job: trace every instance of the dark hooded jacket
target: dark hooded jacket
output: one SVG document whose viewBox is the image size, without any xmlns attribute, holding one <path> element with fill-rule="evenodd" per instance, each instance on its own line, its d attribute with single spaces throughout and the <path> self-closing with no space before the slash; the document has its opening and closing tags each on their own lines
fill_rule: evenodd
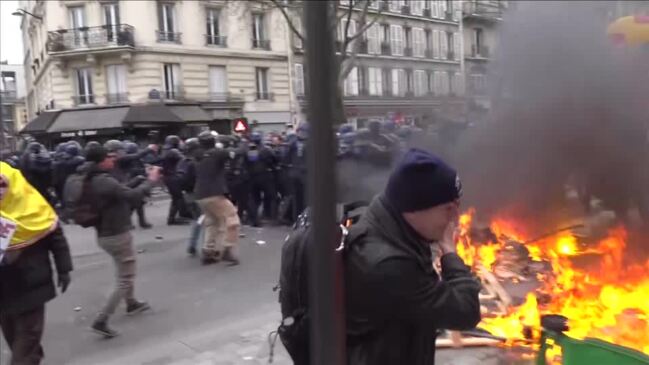
<svg viewBox="0 0 649 365">
<path fill-rule="evenodd" d="M 353 239 L 345 260 L 345 274 L 347 337 L 347 356 L 349 365 L 392 365 L 396 364 L 423 365 L 434 364 L 435 339 L 438 329 L 472 329 L 480 320 L 480 309 L 478 297 L 480 286 L 458 254 L 450 253 L 441 257 L 442 272 L 441 279 L 433 268 L 431 249 L 392 207 L 385 197 L 381 196 L 374 199 L 364 216 L 352 229 Z"/>
</svg>

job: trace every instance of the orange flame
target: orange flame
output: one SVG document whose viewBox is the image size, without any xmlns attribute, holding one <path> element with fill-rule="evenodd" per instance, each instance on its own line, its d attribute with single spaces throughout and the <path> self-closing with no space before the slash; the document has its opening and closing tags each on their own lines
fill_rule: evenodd
<svg viewBox="0 0 649 365">
<path fill-rule="evenodd" d="M 569 318 L 569 329 L 565 334 L 576 338 L 595 337 L 620 345 L 636 349 L 649 354 L 649 260 L 643 265 L 624 265 L 624 253 L 628 234 L 622 226 L 611 230 L 606 237 L 591 248 L 582 248 L 575 237 L 568 233 L 564 233 L 532 243 L 526 244 L 532 259 L 550 261 L 553 274 L 545 279 L 539 291 L 548 295 L 549 303 L 538 303 L 535 293 L 529 293 L 521 306 L 510 308 L 506 315 L 484 318 L 479 326 L 498 336 L 507 338 L 508 345 L 530 340 L 530 336 L 537 340 L 540 329 L 540 316 L 546 314 L 560 314 Z M 525 242 L 523 231 L 517 228 L 514 222 L 506 220 L 494 220 L 491 228 L 500 241 L 480 245 L 472 243 L 470 232 L 474 210 L 461 215 L 459 237 L 457 243 L 458 253 L 469 266 L 491 268 L 495 261 L 498 250 L 503 247 L 505 241 L 513 239 L 520 242 Z M 573 264 L 573 260 L 586 254 L 599 259 L 599 265 L 588 270 Z"/>
</svg>

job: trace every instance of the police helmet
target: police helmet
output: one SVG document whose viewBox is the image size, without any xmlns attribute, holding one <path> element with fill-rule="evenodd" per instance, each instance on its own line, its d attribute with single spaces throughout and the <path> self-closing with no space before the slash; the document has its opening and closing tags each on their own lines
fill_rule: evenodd
<svg viewBox="0 0 649 365">
<path fill-rule="evenodd" d="M 139 148 L 137 144 L 133 142 L 129 141 L 128 141 L 124 143 L 126 153 L 129 154 L 134 154 L 138 153 Z"/>
<path fill-rule="evenodd" d="M 118 152 L 119 151 L 123 151 L 125 148 L 124 144 L 121 141 L 117 140 L 109 140 L 104 144 L 104 148 L 110 153 Z"/>
<path fill-rule="evenodd" d="M 75 141 L 71 141 L 65 144 L 65 152 L 71 156 L 77 156 L 79 155 L 81 151 L 81 147 L 79 143 Z"/>
<path fill-rule="evenodd" d="M 338 133 L 342 135 L 348 133 L 349 133 L 354 131 L 354 127 L 350 124 L 342 124 L 338 129 Z"/>
<path fill-rule="evenodd" d="M 172 148 L 179 148 L 181 144 L 181 138 L 176 135 L 170 135 L 165 138 L 165 143 L 164 141 L 165 146 Z"/>
<path fill-rule="evenodd" d="M 297 138 L 301 140 L 304 140 L 308 138 L 309 132 L 309 127 L 307 122 L 302 122 L 298 127 L 296 131 Z"/>
<path fill-rule="evenodd" d="M 260 145 L 262 141 L 263 137 L 261 133 L 257 131 L 250 133 L 250 141 L 255 144 Z"/>
<path fill-rule="evenodd" d="M 193 137 L 195 138 L 190 138 L 186 140 L 185 141 L 184 146 L 186 153 L 190 153 L 196 150 L 201 146 L 198 139 L 198 138 Z"/>
<path fill-rule="evenodd" d="M 201 146 L 202 147 L 207 149 L 214 148 L 216 144 L 216 140 L 215 136 L 210 132 L 212 131 L 202 131 L 198 136 L 198 141 Z"/>
</svg>

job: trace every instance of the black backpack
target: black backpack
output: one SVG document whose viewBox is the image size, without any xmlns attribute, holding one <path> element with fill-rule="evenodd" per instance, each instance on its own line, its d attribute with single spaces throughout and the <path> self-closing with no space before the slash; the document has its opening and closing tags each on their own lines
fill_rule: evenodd
<svg viewBox="0 0 649 365">
<path fill-rule="evenodd" d="M 97 205 L 98 203 L 92 191 L 92 178 L 96 175 L 91 173 L 85 174 L 77 174 L 70 176 L 66 182 L 64 190 L 64 195 L 66 211 L 68 217 L 74 220 L 75 223 L 85 228 L 98 226 L 101 220 L 100 211 Z"/>
<path fill-rule="evenodd" d="M 310 353 L 309 348 L 309 330 L 310 324 L 308 298 L 308 281 L 307 248 L 310 241 L 309 207 L 298 218 L 293 230 L 287 237 L 283 246 L 282 251 L 279 284 L 279 298 L 283 320 L 277 331 L 282 342 L 296 365 L 309 364 Z M 344 256 L 344 248 L 352 243 L 353 238 L 349 239 L 347 235 L 350 227 L 359 220 L 367 204 L 366 202 L 356 202 L 339 206 L 339 213 L 341 236 L 340 244 L 336 250 Z"/>
</svg>

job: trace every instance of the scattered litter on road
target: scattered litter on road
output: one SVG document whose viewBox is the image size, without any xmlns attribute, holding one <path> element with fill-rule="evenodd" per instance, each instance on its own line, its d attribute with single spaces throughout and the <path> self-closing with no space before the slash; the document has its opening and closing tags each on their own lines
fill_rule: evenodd
<svg viewBox="0 0 649 365">
<path fill-rule="evenodd" d="M 138 249 L 137 252 L 138 254 L 146 252 L 146 250 L 144 249 Z"/>
<path fill-rule="evenodd" d="M 73 309 L 75 310 L 73 311 L 78 312 L 82 310 L 82 307 L 78 306 Z"/>
<path fill-rule="evenodd" d="M 244 233 L 240 233 L 239 236 L 241 238 L 245 238 L 246 236 L 246 234 Z"/>
<path fill-rule="evenodd" d="M 160 240 L 164 239 L 163 238 L 163 236 L 156 236 L 155 239 Z"/>
<path fill-rule="evenodd" d="M 262 240 L 257 240 L 256 243 L 258 245 L 265 245 L 266 243 L 266 241 Z"/>
<path fill-rule="evenodd" d="M 254 357 L 252 356 L 244 356 L 242 359 L 246 361 L 250 361 L 254 360 Z"/>
</svg>

